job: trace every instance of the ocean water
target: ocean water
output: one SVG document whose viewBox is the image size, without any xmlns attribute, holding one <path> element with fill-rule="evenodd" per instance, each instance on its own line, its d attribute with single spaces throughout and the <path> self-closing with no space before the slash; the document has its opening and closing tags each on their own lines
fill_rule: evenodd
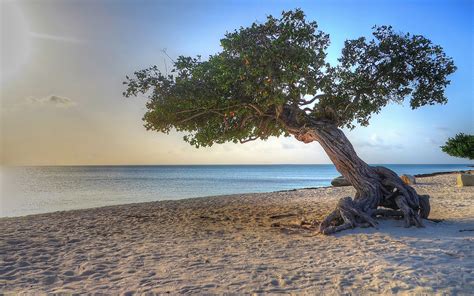
<svg viewBox="0 0 474 296">
<path fill-rule="evenodd" d="M 328 186 L 333 178 L 339 175 L 333 165 L 181 165 L 179 166 L 93 166 L 19 167 L 2 168 L 0 174 L 0 217 L 11 216 L 21 216 L 31 214 L 141 202 L 189 198 L 205 196 L 244 193 L 267 192 L 313 187 Z M 469 169 L 468 165 L 397 165 L 385 165 L 400 174 L 416 174 Z"/>
</svg>

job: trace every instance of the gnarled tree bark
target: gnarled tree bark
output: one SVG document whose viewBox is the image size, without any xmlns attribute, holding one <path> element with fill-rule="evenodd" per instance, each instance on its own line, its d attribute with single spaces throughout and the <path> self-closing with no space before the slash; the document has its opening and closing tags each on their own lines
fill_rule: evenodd
<svg viewBox="0 0 474 296">
<path fill-rule="evenodd" d="M 353 186 L 356 190 L 355 198 L 345 197 L 339 201 L 335 210 L 322 221 L 319 231 L 324 234 L 328 234 L 355 227 L 376 227 L 377 222 L 374 218 L 378 216 L 395 217 L 404 217 L 406 227 L 414 226 L 423 227 L 422 218 L 427 218 L 430 212 L 429 195 L 418 195 L 415 190 L 400 179 L 396 173 L 385 167 L 372 167 L 359 158 L 350 142 L 344 134 L 336 125 L 329 123 L 324 123 L 309 127 L 305 127 L 292 133 L 297 140 L 307 143 L 315 141 L 319 142 L 337 169 Z"/>
</svg>

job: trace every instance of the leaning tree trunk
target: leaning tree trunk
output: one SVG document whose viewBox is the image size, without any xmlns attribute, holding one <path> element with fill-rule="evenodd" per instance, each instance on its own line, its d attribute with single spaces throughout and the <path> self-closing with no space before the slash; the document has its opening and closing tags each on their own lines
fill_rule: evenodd
<svg viewBox="0 0 474 296">
<path fill-rule="evenodd" d="M 335 210 L 326 217 L 320 225 L 320 233 L 329 234 L 358 226 L 365 227 L 371 226 L 376 227 L 375 216 L 404 217 L 406 228 L 412 225 L 423 227 L 421 218 L 427 218 L 430 210 L 429 195 L 418 195 L 415 190 L 400 179 L 397 174 L 385 167 L 372 167 L 359 158 L 350 142 L 341 130 L 331 124 L 325 124 L 312 128 L 306 128 L 295 134 L 296 139 L 306 143 L 318 141 L 326 152 L 338 171 L 349 181 L 356 190 L 355 198 L 345 197 L 339 201 Z"/>
</svg>

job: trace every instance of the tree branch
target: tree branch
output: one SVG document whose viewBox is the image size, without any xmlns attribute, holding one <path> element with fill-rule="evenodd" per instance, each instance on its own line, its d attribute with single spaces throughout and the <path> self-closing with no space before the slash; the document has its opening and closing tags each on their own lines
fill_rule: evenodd
<svg viewBox="0 0 474 296">
<path fill-rule="evenodd" d="M 313 99 L 308 100 L 300 99 L 298 104 L 301 106 L 310 104 L 314 102 L 316 100 L 324 97 L 328 97 L 327 96 L 326 94 L 319 94 L 321 95 L 317 95 L 312 98 Z"/>
<path fill-rule="evenodd" d="M 207 113 L 211 111 L 207 111 L 206 109 L 206 111 L 195 114 L 191 116 L 180 121 L 179 123 L 183 123 L 198 117 Z"/>
<path fill-rule="evenodd" d="M 240 138 L 239 142 L 242 144 L 248 142 L 253 141 L 258 139 L 258 137 L 249 137 L 249 138 L 242 140 Z"/>
<path fill-rule="evenodd" d="M 195 114 L 180 121 L 179 122 L 179 123 L 183 123 L 198 117 L 209 113 L 213 113 L 218 115 L 221 116 L 225 116 L 225 114 L 212 110 L 205 110 L 205 111 Z"/>
<path fill-rule="evenodd" d="M 221 108 L 213 108 L 211 109 L 203 107 L 192 109 L 185 110 L 174 112 L 177 114 L 187 113 L 201 110 L 218 111 L 223 111 L 228 109 L 235 108 L 242 106 L 245 106 L 245 104 L 235 104 L 235 105 L 223 107 Z"/>
<path fill-rule="evenodd" d="M 264 115 L 264 112 L 259 109 L 259 108 L 252 104 L 246 104 L 255 110 L 260 114 L 258 115 Z"/>
</svg>

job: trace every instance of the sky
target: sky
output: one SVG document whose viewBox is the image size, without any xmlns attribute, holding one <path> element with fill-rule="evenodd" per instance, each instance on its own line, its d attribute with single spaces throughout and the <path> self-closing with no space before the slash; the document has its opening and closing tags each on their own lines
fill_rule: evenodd
<svg viewBox="0 0 474 296">
<path fill-rule="evenodd" d="M 372 119 L 370 126 L 345 131 L 360 157 L 369 163 L 468 163 L 467 159 L 453 158 L 443 153 L 438 147 L 457 132 L 474 133 L 474 81 L 473 1 L 313 1 L 136 1 L 106 0 L 18 1 L 0 0 L 1 16 L 1 109 L 0 149 L 2 165 L 110 165 L 133 164 L 234 164 L 331 163 L 318 143 L 305 144 L 290 138 L 275 138 L 243 144 L 225 144 L 196 149 L 182 140 L 183 134 L 173 132 L 168 135 L 146 131 L 141 119 L 145 111 L 146 98 L 122 98 L 124 76 L 155 64 L 165 73 L 171 64 L 163 52 L 163 48 L 172 57 L 182 55 L 207 57 L 220 51 L 220 40 L 226 32 L 264 20 L 267 15 L 278 16 L 282 11 L 302 7 L 308 19 L 317 21 L 321 30 L 331 35 L 331 45 L 328 51 L 328 62 L 336 63 L 345 39 L 370 36 L 372 25 L 392 25 L 397 31 L 423 35 L 443 47 L 446 53 L 453 58 L 458 69 L 450 78 L 452 82 L 446 92 L 449 101 L 447 105 L 429 106 L 412 111 L 407 104 L 388 106 Z"/>
</svg>

